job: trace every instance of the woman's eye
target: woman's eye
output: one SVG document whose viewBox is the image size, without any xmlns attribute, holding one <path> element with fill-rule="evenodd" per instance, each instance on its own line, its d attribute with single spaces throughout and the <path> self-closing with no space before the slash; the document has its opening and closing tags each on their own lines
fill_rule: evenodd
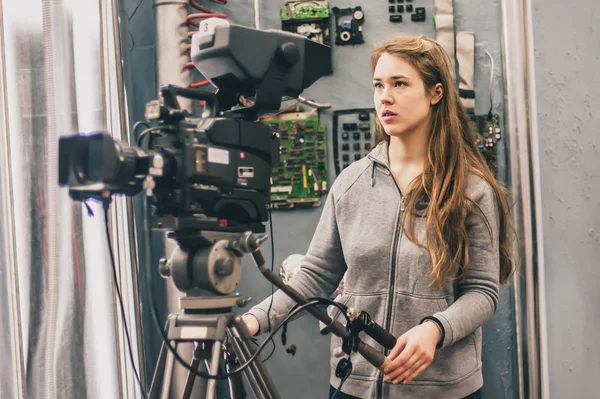
<svg viewBox="0 0 600 399">
<path fill-rule="evenodd" d="M 375 88 L 380 88 L 383 86 L 379 83 L 374 83 L 373 86 Z"/>
<path fill-rule="evenodd" d="M 400 81 L 397 81 L 395 84 L 396 87 L 400 87 L 405 85 L 405 83 Z"/>
</svg>

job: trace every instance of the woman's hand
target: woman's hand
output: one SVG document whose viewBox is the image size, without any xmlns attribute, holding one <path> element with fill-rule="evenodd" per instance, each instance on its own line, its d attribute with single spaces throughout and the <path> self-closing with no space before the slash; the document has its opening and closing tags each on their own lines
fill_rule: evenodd
<svg viewBox="0 0 600 399">
<path fill-rule="evenodd" d="M 256 335 L 259 329 L 259 325 L 258 321 L 254 315 L 249 313 L 248 313 L 241 316 L 242 320 L 245 324 L 249 331 L 252 336 Z"/>
<path fill-rule="evenodd" d="M 386 381 L 391 381 L 395 384 L 401 382 L 404 384 L 408 383 L 426 369 L 432 361 L 434 357 L 436 346 L 441 338 L 441 332 L 435 322 L 427 321 L 422 324 L 416 326 L 398 338 L 395 346 L 388 357 L 391 362 L 384 370 L 385 377 Z"/>
</svg>

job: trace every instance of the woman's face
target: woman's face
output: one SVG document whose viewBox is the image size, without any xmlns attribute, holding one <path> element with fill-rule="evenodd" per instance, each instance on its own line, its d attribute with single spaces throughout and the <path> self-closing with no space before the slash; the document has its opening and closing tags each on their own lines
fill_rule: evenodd
<svg viewBox="0 0 600 399">
<path fill-rule="evenodd" d="M 373 77 L 374 95 L 374 103 L 377 115 L 386 133 L 390 136 L 405 136 L 417 131 L 422 131 L 424 124 L 429 124 L 432 101 L 435 101 L 426 89 L 420 75 L 407 61 L 402 58 L 388 53 L 383 53 L 377 62 Z"/>
</svg>

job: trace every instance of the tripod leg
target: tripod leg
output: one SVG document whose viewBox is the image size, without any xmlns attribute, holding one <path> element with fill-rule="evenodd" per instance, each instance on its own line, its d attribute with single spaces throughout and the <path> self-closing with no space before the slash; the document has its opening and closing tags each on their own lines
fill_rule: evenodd
<svg viewBox="0 0 600 399">
<path fill-rule="evenodd" d="M 256 398 L 263 399 L 281 399 L 272 380 L 259 356 L 258 355 L 244 372 Z M 246 326 L 239 315 L 234 317 L 230 329 L 231 340 L 232 346 L 241 364 L 246 363 L 251 356 L 256 352 L 251 336 Z"/>
<path fill-rule="evenodd" d="M 188 376 L 186 382 L 183 394 L 182 395 L 182 399 L 186 399 L 190 398 L 195 381 L 197 376 L 193 372 L 188 372 Z M 196 341 L 194 350 L 193 359 L 191 363 L 190 368 L 194 370 L 198 370 L 198 367 L 200 363 L 201 355 L 203 350 L 200 344 Z"/>
<path fill-rule="evenodd" d="M 215 377 L 218 373 L 223 341 L 226 337 L 227 319 L 223 316 L 218 316 L 215 332 L 215 338 L 212 343 L 212 353 L 210 366 L 208 369 L 210 375 Z M 216 399 L 216 394 L 217 380 L 212 378 L 207 381 L 207 392 L 206 399 Z"/>
<path fill-rule="evenodd" d="M 211 360 L 209 370 L 209 374 L 215 376 L 218 374 L 220 360 L 221 354 L 222 341 L 215 340 L 213 343 Z M 207 399 L 216 399 L 216 395 L 217 379 L 209 379 L 207 383 Z"/>
<path fill-rule="evenodd" d="M 150 390 L 149 395 L 149 399 L 158 399 L 158 393 L 160 388 L 164 383 L 164 376 L 165 368 L 168 352 L 169 352 L 164 341 L 163 341 L 159 355 L 159 356 L 152 381 Z M 165 328 L 165 332 L 168 337 L 168 332 L 169 320 L 168 320 Z"/>
<path fill-rule="evenodd" d="M 163 381 L 161 395 L 161 399 L 169 399 L 170 397 L 171 383 L 173 375 L 174 366 L 175 358 L 173 354 L 168 350 L 167 356 L 166 363 L 164 380 Z M 173 343 L 173 349 L 177 352 L 177 343 L 175 340 Z M 163 345 L 167 345 L 164 342 Z"/>
<path fill-rule="evenodd" d="M 246 394 L 243 383 L 241 372 L 228 378 L 229 388 L 230 394 L 230 398 L 235 399 L 246 399 Z M 228 346 L 226 353 L 225 363 L 226 367 L 226 372 L 229 373 L 233 372 L 236 368 L 236 363 L 238 359 L 233 351 L 230 351 Z M 229 333 L 229 342 L 233 339 L 232 335 L 233 334 Z"/>
</svg>

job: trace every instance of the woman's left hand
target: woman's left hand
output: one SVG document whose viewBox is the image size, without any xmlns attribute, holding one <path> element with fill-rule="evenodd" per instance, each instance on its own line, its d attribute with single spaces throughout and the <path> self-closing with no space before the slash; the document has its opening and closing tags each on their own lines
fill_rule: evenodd
<svg viewBox="0 0 600 399">
<path fill-rule="evenodd" d="M 441 333 L 438 327 L 434 322 L 428 321 L 414 327 L 398 338 L 395 346 L 388 357 L 391 362 L 384 370 L 385 377 L 386 381 L 391 381 L 395 384 L 401 382 L 404 384 L 408 383 L 426 369 L 432 361 L 434 357 L 436 347 L 441 337 Z"/>
</svg>

